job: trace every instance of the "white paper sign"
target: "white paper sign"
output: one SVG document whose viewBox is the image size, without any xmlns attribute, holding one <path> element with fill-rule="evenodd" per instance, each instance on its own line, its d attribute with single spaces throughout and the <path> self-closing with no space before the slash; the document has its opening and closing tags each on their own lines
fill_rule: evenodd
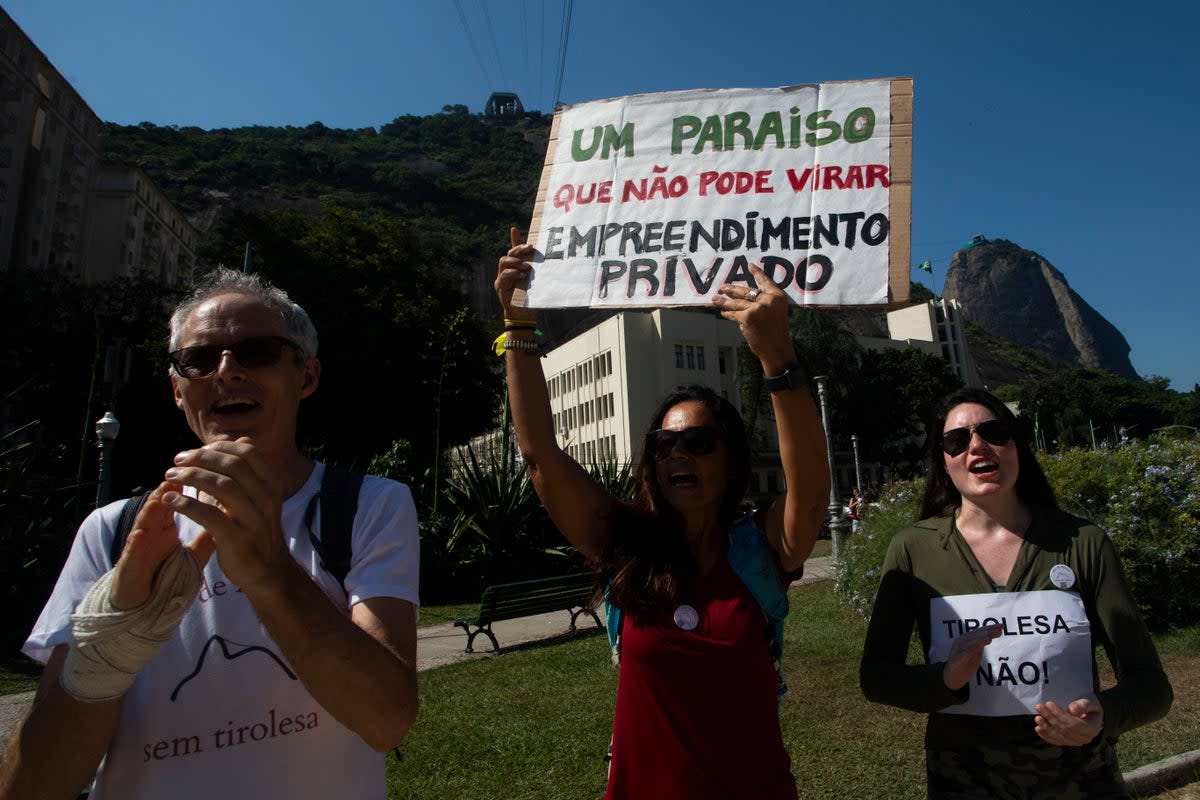
<svg viewBox="0 0 1200 800">
<path fill-rule="evenodd" d="M 1034 703 L 1054 701 L 1064 708 L 1074 700 L 1094 696 L 1092 677 L 1092 638 L 1082 599 L 1077 593 L 1058 590 L 986 593 L 935 598 L 930 603 L 930 662 L 945 662 L 955 637 L 985 625 L 1002 624 L 1004 632 L 984 649 L 982 665 L 969 683 L 970 695 L 968 702 L 941 709 L 941 713 L 1001 716 L 1032 714 Z"/>
<path fill-rule="evenodd" d="M 631 96 L 565 107 L 558 121 L 556 147 L 548 156 L 535 245 L 539 253 L 525 302 L 533 308 L 708 305 L 721 283 L 752 285 L 746 263 L 760 263 L 796 304 L 882 304 L 888 301 L 890 155 L 890 80 L 878 80 L 763 89 L 702 90 Z"/>
</svg>

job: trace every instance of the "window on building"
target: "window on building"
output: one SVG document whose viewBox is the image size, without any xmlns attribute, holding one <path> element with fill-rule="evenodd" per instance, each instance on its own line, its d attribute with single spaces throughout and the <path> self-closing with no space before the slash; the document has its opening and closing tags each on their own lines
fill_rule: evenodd
<svg viewBox="0 0 1200 800">
<path fill-rule="evenodd" d="M 726 375 L 727 368 L 726 355 L 726 351 L 724 348 L 720 348 L 718 352 L 718 364 L 719 374 Z"/>
<path fill-rule="evenodd" d="M 693 345 L 686 345 L 686 365 L 688 369 L 695 369 L 695 349 Z"/>
<path fill-rule="evenodd" d="M 676 368 L 681 369 L 684 367 L 684 363 L 683 346 L 679 344 L 674 345 L 675 355 L 675 364 Z"/>
<path fill-rule="evenodd" d="M 605 354 L 606 370 L 606 374 L 612 374 L 612 355 L 611 351 L 607 351 Z"/>
<path fill-rule="evenodd" d="M 703 371 L 706 369 L 705 362 L 705 350 L 703 345 L 696 347 L 697 353 L 697 369 Z"/>
<path fill-rule="evenodd" d="M 756 494 L 761 493 L 761 480 L 758 472 L 752 472 L 750 476 L 750 492 Z"/>
</svg>

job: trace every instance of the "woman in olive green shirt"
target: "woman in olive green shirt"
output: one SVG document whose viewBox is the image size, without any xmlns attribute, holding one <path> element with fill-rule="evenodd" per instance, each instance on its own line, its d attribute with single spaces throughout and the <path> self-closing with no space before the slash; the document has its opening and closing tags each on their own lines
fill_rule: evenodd
<svg viewBox="0 0 1200 800">
<path fill-rule="evenodd" d="M 1151 640 L 1126 585 L 1115 549 L 1102 529 L 1058 509 L 1053 492 L 1029 446 L 1016 435 L 1016 420 L 1004 404 L 984 390 L 962 389 L 942 401 L 930 432 L 930 454 L 921 521 L 896 535 L 888 550 L 860 665 L 861 688 L 870 700 L 929 714 L 925 740 L 930 798 L 1127 798 L 1113 747 L 1119 733 L 1164 716 L 1173 695 Z M 994 613 L 976 621 L 946 612 L 947 603 L 968 607 L 1078 609 L 1078 623 L 1051 610 L 1044 614 Z M 1055 702 L 1045 696 L 1065 682 L 1059 665 L 1079 662 L 1081 647 L 1083 663 L 1071 676 L 1083 691 Z M 1093 646 L 1102 644 L 1118 678 L 1114 686 L 1100 691 Z M 1048 646 L 1046 660 L 1010 661 L 1004 649 L 1014 640 L 1020 648 Z M 914 624 L 926 655 L 925 664 L 907 664 L 906 659 Z M 1074 631 L 1074 656 L 1046 642 Z"/>
</svg>

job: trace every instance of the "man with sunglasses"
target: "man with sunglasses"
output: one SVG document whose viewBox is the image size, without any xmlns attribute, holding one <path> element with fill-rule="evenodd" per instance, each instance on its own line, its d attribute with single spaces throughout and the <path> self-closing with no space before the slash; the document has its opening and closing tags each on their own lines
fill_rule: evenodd
<svg viewBox="0 0 1200 800">
<path fill-rule="evenodd" d="M 295 440 L 299 404 L 316 390 L 320 376 L 316 332 L 306 313 L 281 291 L 251 275 L 219 269 L 171 316 L 169 366 L 174 397 L 201 446 L 179 453 L 141 509 L 115 568 L 107 562 L 123 502 L 97 510 L 83 524 L 54 591 L 24 649 L 47 665 L 34 707 L 10 743 L 0 770 L 0 798 L 74 798 L 100 766 L 93 798 L 321 797 L 385 798 L 384 754 L 399 743 L 415 719 L 417 704 L 415 665 L 418 549 L 415 509 L 407 486 L 369 475 L 362 483 L 350 538 L 352 561 L 342 584 L 323 567 L 314 534 L 321 530 L 323 466 L 300 453 Z"/>
</svg>

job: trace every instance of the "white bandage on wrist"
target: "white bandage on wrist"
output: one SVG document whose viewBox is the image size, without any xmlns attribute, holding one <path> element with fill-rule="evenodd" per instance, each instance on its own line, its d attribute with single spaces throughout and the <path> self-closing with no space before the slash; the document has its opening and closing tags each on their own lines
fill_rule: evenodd
<svg viewBox="0 0 1200 800">
<path fill-rule="evenodd" d="M 174 634 L 184 614 L 198 594 L 201 584 L 201 569 L 187 548 L 179 547 L 161 566 L 149 599 L 136 609 L 120 611 L 111 606 L 110 595 L 115 570 L 111 570 L 97 581 L 71 616 L 73 641 L 60 677 L 61 686 L 75 698 L 84 702 L 97 703 L 118 698 L 126 692 L 138 673 Z"/>
</svg>

